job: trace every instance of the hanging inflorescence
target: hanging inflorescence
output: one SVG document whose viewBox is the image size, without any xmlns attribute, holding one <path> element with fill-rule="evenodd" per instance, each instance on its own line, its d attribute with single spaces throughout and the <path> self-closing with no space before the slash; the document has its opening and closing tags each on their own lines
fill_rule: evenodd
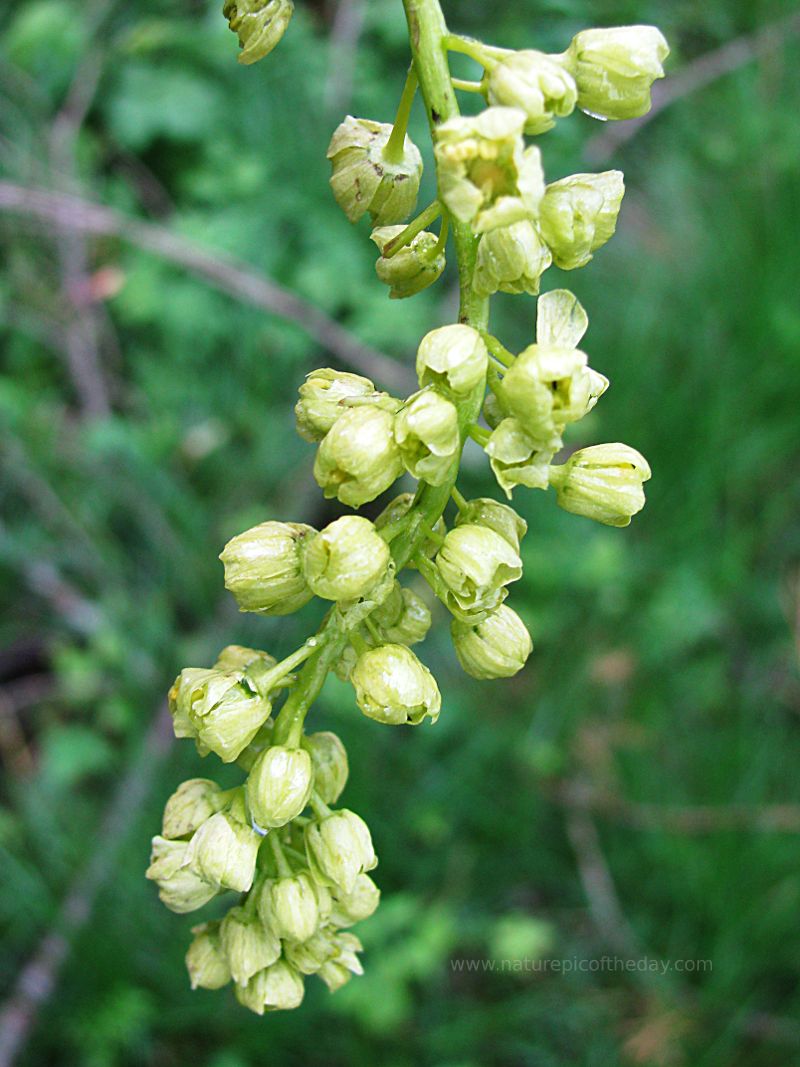
<svg viewBox="0 0 800 1067">
<path fill-rule="evenodd" d="M 368 214 L 379 255 L 375 270 L 394 298 L 409 297 L 435 282 L 444 269 L 448 237 L 453 237 L 461 286 L 460 320 L 423 336 L 415 358 L 419 390 L 404 400 L 380 391 L 366 377 L 325 368 L 307 376 L 296 407 L 298 433 L 317 446 L 313 475 L 326 496 L 356 510 L 388 490 L 405 471 L 418 481 L 418 492 L 396 495 L 374 521 L 347 513 L 319 531 L 303 523 L 267 521 L 231 539 L 221 554 L 226 584 L 242 611 L 274 616 L 294 612 L 315 596 L 332 603 L 320 630 L 282 662 L 259 650 L 229 645 L 211 668 L 184 668 L 168 694 L 176 737 L 193 739 L 200 753 L 243 768 L 245 784 L 226 791 L 209 778 L 186 781 L 168 801 L 148 872 L 167 908 L 185 914 L 230 891 L 240 895 L 222 919 L 197 926 L 186 958 L 192 986 L 216 989 L 232 981 L 240 1003 L 258 1013 L 300 1005 L 306 975 L 316 974 L 334 991 L 361 971 L 359 939 L 348 929 L 376 909 L 380 894 L 369 873 L 377 863 L 369 830 L 360 816 L 336 805 L 348 778 L 347 752 L 334 733 L 304 733 L 305 717 L 331 669 L 352 684 L 357 705 L 369 719 L 394 726 L 436 721 L 442 704 L 437 682 L 410 647 L 424 640 L 432 621 L 424 599 L 397 580 L 402 569 L 415 568 L 450 614 L 454 650 L 463 669 L 478 680 L 510 677 L 523 667 L 533 647 L 527 628 L 505 601 L 509 585 L 521 577 L 520 544 L 527 526 L 511 506 L 488 498 L 465 500 L 454 485 L 467 436 L 481 444 L 499 485 L 510 500 L 515 486 L 554 490 L 561 508 L 612 526 L 625 526 L 642 507 L 649 467 L 638 451 L 619 443 L 583 447 L 556 464 L 566 430 L 591 410 L 610 384 L 579 347 L 589 322 L 574 294 L 560 288 L 538 298 L 535 341 L 514 355 L 488 332 L 488 299 L 497 291 L 538 295 L 542 273 L 552 264 L 569 271 L 584 266 L 613 234 L 624 191 L 622 173 L 578 174 L 546 184 L 539 149 L 524 137 L 543 134 L 576 108 L 603 120 L 644 115 L 668 50 L 660 31 L 647 25 L 583 31 L 558 55 L 502 49 L 447 33 L 437 0 L 403 0 L 410 26 L 413 59 L 394 125 L 348 116 L 333 134 L 328 151 L 334 197 L 352 223 Z M 292 0 L 225 0 L 224 13 L 241 41 L 240 61 L 250 64 L 273 50 L 290 22 Z M 424 160 L 406 132 L 412 101 L 420 89 L 430 119 L 439 198 L 413 220 Z M 450 78 L 446 52 L 463 52 L 481 65 L 483 77 L 474 83 Z M 474 118 L 459 115 L 453 89 L 482 94 L 489 105 Z"/>
</svg>

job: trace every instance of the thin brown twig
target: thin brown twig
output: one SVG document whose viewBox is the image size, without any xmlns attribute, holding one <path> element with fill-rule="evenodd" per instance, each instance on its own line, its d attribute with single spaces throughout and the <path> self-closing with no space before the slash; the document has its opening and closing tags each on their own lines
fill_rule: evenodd
<svg viewBox="0 0 800 1067">
<path fill-rule="evenodd" d="M 586 158 L 595 163 L 603 163 L 613 157 L 617 151 L 669 106 L 765 54 L 781 47 L 788 38 L 800 32 L 800 12 L 795 12 L 766 26 L 755 33 L 741 36 L 691 61 L 684 68 L 653 88 L 651 110 L 641 117 L 623 122 L 612 123 L 587 143 L 585 149 Z"/>
<path fill-rule="evenodd" d="M 0 211 L 27 215 L 55 226 L 103 236 L 117 237 L 179 265 L 204 279 L 218 289 L 297 325 L 344 364 L 380 379 L 389 388 L 405 388 L 411 379 L 408 369 L 384 354 L 360 341 L 316 306 L 259 274 L 249 267 L 219 253 L 213 253 L 157 224 L 130 218 L 114 210 L 79 197 L 0 181 Z"/>
<path fill-rule="evenodd" d="M 0 1013 L 0 1067 L 12 1067 L 32 1031 L 41 1010 L 51 996 L 73 941 L 87 923 L 99 894 L 111 875 L 119 852 L 125 842 L 129 825 L 147 794 L 157 769 L 170 747 L 172 736 L 170 717 L 165 704 L 154 717 L 136 757 L 120 780 L 97 835 L 93 851 L 86 865 L 73 882 L 62 902 L 56 922 L 43 937 L 33 955 L 20 972 L 12 993 Z"/>
</svg>

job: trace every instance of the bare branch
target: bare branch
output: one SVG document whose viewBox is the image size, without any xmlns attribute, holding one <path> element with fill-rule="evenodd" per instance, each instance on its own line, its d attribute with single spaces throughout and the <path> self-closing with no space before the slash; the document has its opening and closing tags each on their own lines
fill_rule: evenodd
<svg viewBox="0 0 800 1067">
<path fill-rule="evenodd" d="M 0 211 L 28 215 L 58 227 L 104 236 L 114 236 L 179 265 L 204 279 L 218 289 L 297 325 L 342 363 L 379 379 L 390 388 L 407 388 L 411 376 L 408 369 L 384 354 L 361 342 L 317 307 L 246 266 L 218 253 L 213 253 L 157 224 L 133 219 L 114 210 L 77 197 L 0 181 Z"/>
</svg>

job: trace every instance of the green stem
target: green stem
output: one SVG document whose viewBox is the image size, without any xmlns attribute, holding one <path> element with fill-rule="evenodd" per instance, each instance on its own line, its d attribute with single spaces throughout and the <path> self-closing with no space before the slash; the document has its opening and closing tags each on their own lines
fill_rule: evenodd
<svg viewBox="0 0 800 1067">
<path fill-rule="evenodd" d="M 488 350 L 505 367 L 510 367 L 515 361 L 516 356 L 507 349 L 492 335 L 486 331 L 482 331 L 482 336 Z"/>
<path fill-rule="evenodd" d="M 452 82 L 453 86 L 456 90 L 473 93 L 482 93 L 484 89 L 483 82 L 474 81 L 456 78 L 452 78 Z"/>
<path fill-rule="evenodd" d="M 402 160 L 404 153 L 404 145 L 411 109 L 418 85 L 416 72 L 412 64 L 409 70 L 399 104 L 392 132 L 383 151 L 383 156 L 389 163 L 398 163 Z"/>
<path fill-rule="evenodd" d="M 403 0 L 409 29 L 413 63 L 433 138 L 442 122 L 460 115 L 448 63 L 447 49 L 455 39 L 449 37 L 439 0 Z M 340 655 L 349 638 L 335 612 L 331 612 L 317 636 L 318 646 L 305 664 L 277 719 L 273 736 L 275 743 L 300 743 L 306 713 L 320 691 L 329 671 Z M 450 499 L 460 465 L 460 448 L 446 479 L 440 487 L 420 483 L 414 502 L 403 527 L 391 542 L 391 552 L 398 572 L 418 555 L 428 536 L 428 531 L 436 526 Z M 488 330 L 489 299 L 476 293 L 472 285 L 478 239 L 469 225 L 451 217 L 450 224 L 454 240 L 459 276 L 459 322 L 481 331 Z M 461 449 L 480 413 L 486 384 L 480 381 L 468 395 L 458 400 L 457 405 Z M 318 812 L 318 802 L 312 796 L 312 807 Z"/>
<path fill-rule="evenodd" d="M 276 862 L 278 873 L 281 878 L 291 877 L 293 873 L 292 869 L 287 861 L 277 835 L 274 831 L 269 833 L 267 838 L 271 847 Z"/>
<path fill-rule="evenodd" d="M 487 45 L 473 38 L 460 35 L 448 34 L 445 39 L 445 46 L 448 50 L 467 55 L 485 68 L 489 68 L 495 65 L 498 59 L 505 55 L 510 54 L 511 50 Z"/>
<path fill-rule="evenodd" d="M 462 513 L 468 508 L 468 503 L 466 499 L 454 485 L 451 491 L 451 496 L 460 513 Z"/>
<path fill-rule="evenodd" d="M 394 238 L 385 245 L 381 253 L 384 259 L 391 258 L 404 247 L 410 244 L 412 240 L 441 214 L 441 206 L 438 200 L 435 200 Z"/>
</svg>

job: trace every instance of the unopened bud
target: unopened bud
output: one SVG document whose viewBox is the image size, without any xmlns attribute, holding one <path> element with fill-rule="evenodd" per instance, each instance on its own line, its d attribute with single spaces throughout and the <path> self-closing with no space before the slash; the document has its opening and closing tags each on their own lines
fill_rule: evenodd
<svg viewBox="0 0 800 1067">
<path fill-rule="evenodd" d="M 468 502 L 463 510 L 457 516 L 456 525 L 472 524 L 489 528 L 500 534 L 517 552 L 528 528 L 527 523 L 513 508 L 490 498 L 477 498 Z"/>
<path fill-rule="evenodd" d="M 506 55 L 489 71 L 487 87 L 489 104 L 518 108 L 524 111 L 526 117 L 524 131 L 531 136 L 549 131 L 555 124 L 556 118 L 568 116 L 574 109 L 577 99 L 577 89 L 574 81 L 560 57 L 552 56 L 533 50 L 522 50 Z"/>
<path fill-rule="evenodd" d="M 270 713 L 270 701 L 258 694 L 244 679 L 241 673 L 186 667 L 179 676 L 174 704 L 176 711 L 175 726 L 184 721 L 191 726 L 192 734 L 205 749 L 212 751 L 225 762 L 233 762 L 255 735 Z"/>
<path fill-rule="evenodd" d="M 280 938 L 303 943 L 315 934 L 319 924 L 320 918 L 317 889 L 309 873 L 301 872 L 290 877 L 279 877 L 265 882 L 258 901 L 259 916 Z"/>
<path fill-rule="evenodd" d="M 241 892 L 249 890 L 253 882 L 257 855 L 262 839 L 254 830 L 230 811 L 216 813 L 198 829 L 190 841 L 184 863 L 192 870 L 211 884 Z"/>
<path fill-rule="evenodd" d="M 242 1005 L 257 1014 L 262 1015 L 266 1012 L 278 1010 L 288 1010 L 296 1008 L 302 1003 L 304 992 L 304 983 L 299 973 L 285 960 L 281 959 L 254 975 L 244 986 L 236 985 L 236 997 Z"/>
<path fill-rule="evenodd" d="M 441 706 L 441 697 L 434 676 L 405 645 L 386 644 L 362 653 L 351 673 L 351 681 L 355 689 L 358 706 L 366 716 L 382 723 L 393 725 L 409 724 L 418 725 L 428 716 L 433 723 L 437 720 Z"/>
<path fill-rule="evenodd" d="M 239 62 L 246 65 L 252 64 L 269 54 L 282 38 L 293 13 L 293 0 L 225 0 L 223 7 L 223 14 L 228 20 L 229 28 L 238 35 L 241 50 L 238 57 Z"/>
<path fill-rule="evenodd" d="M 488 352 L 480 334 L 472 327 L 462 324 L 453 324 L 435 329 L 426 334 L 419 345 L 416 363 L 416 370 L 420 386 L 432 385 L 449 390 L 458 395 L 468 394 L 485 380 L 488 364 Z"/>
<path fill-rule="evenodd" d="M 410 589 L 401 587 L 398 582 L 392 596 L 386 602 L 373 612 L 371 618 L 378 627 L 384 640 L 392 644 L 412 645 L 424 640 L 431 625 L 431 612 L 421 597 Z"/>
<path fill-rule="evenodd" d="M 440 277 L 446 265 L 446 259 L 444 250 L 435 234 L 425 231 L 420 232 L 406 245 L 390 257 L 384 255 L 385 246 L 403 231 L 404 226 L 379 227 L 372 232 L 371 237 L 382 253 L 375 266 L 377 277 L 390 288 L 390 298 L 395 299 L 410 297 L 428 287 Z"/>
<path fill-rule="evenodd" d="M 650 467 L 640 453 L 624 444 L 614 443 L 587 447 L 572 454 L 564 465 L 550 467 L 550 483 L 556 488 L 558 505 L 570 512 L 590 518 L 609 526 L 622 527 L 629 525 L 632 516 L 643 508 L 645 502 L 643 483 L 651 477 Z"/>
<path fill-rule="evenodd" d="M 273 615 L 284 615 L 293 612 L 305 604 L 312 596 L 303 579 L 301 563 L 302 545 L 316 531 L 304 524 L 268 521 L 238 535 L 228 542 L 220 556 L 225 568 L 225 586 L 234 596 L 241 610 Z"/>
<path fill-rule="evenodd" d="M 234 981 L 239 985 L 244 985 L 257 973 L 275 962 L 280 957 L 281 947 L 279 938 L 269 926 L 260 921 L 253 909 L 239 906 L 231 909 L 222 921 L 220 929 L 220 940 Z"/>
<path fill-rule="evenodd" d="M 357 406 L 343 413 L 320 444 L 314 464 L 314 477 L 328 499 L 335 497 L 350 507 L 358 507 L 380 495 L 399 477 L 403 470 L 403 462 L 394 437 L 394 412 L 375 406 Z"/>
<path fill-rule="evenodd" d="M 353 892 L 359 875 L 374 868 L 377 864 L 370 833 L 366 824 L 358 815 L 346 809 L 341 809 L 320 820 L 309 823 L 305 829 L 305 842 L 307 855 L 313 875 L 321 884 L 337 888 L 347 894 Z"/>
<path fill-rule="evenodd" d="M 349 771 L 347 754 L 344 745 L 336 734 L 328 731 L 323 731 L 304 736 L 302 744 L 311 756 L 314 775 L 314 788 L 325 804 L 332 804 L 337 801 L 347 782 Z"/>
<path fill-rule="evenodd" d="M 578 91 L 578 107 L 596 118 L 619 120 L 641 116 L 649 111 L 651 105 L 650 90 L 653 82 L 664 76 L 663 63 L 669 53 L 667 42 L 656 27 L 643 25 L 581 31 L 574 37 L 564 58 L 575 79 Z"/>
<path fill-rule="evenodd" d="M 223 988 L 231 979 L 231 974 L 225 954 L 221 948 L 219 922 L 201 924 L 192 929 L 193 939 L 186 954 L 185 959 L 192 989 L 202 988 L 212 990 Z"/>
<path fill-rule="evenodd" d="M 146 877 L 158 885 L 160 898 L 167 908 L 177 913 L 188 913 L 201 907 L 219 893 L 219 887 L 210 883 L 185 865 L 190 842 L 169 840 L 159 835 L 152 839 L 151 863 L 146 872 Z"/>
<path fill-rule="evenodd" d="M 347 402 L 354 399 L 382 395 L 376 393 L 374 384 L 368 379 L 359 375 L 325 368 L 310 373 L 299 390 L 299 399 L 295 407 L 296 424 L 299 435 L 309 442 L 318 442 L 322 440 L 338 419 L 347 409 Z"/>
<path fill-rule="evenodd" d="M 454 619 L 451 626 L 451 633 L 456 654 L 464 671 L 472 677 L 482 680 L 511 677 L 521 670 L 532 650 L 532 640 L 522 620 L 511 608 L 503 604 L 473 626 Z"/>
<path fill-rule="evenodd" d="M 590 261 L 594 252 L 607 242 L 614 233 L 624 191 L 623 172 L 613 170 L 595 174 L 575 174 L 548 185 L 540 209 L 539 225 L 543 236 L 552 253 L 555 264 L 562 269 L 569 270 L 581 267 Z"/>
<path fill-rule="evenodd" d="M 357 878 L 351 893 L 336 891 L 333 897 L 333 909 L 331 913 L 331 922 L 335 925 L 341 927 L 348 927 L 367 918 L 374 913 L 380 903 L 380 891 L 368 874 L 360 874 Z"/>
<path fill-rule="evenodd" d="M 394 126 L 348 115 L 333 134 L 326 154 L 332 165 L 331 187 L 337 202 L 352 223 L 356 223 L 368 210 L 376 226 L 398 224 L 410 215 L 415 206 L 423 167 L 422 158 L 417 148 L 407 135 L 404 139 L 402 153 L 397 160 L 385 151 Z"/>
<path fill-rule="evenodd" d="M 535 225 L 530 220 L 522 220 L 507 226 L 500 227 L 483 234 L 479 241 L 473 281 L 476 292 L 480 295 L 487 296 L 499 291 L 517 294 L 521 293 L 538 294 L 541 276 L 553 261 L 550 250 L 542 239 Z"/>
<path fill-rule="evenodd" d="M 442 485 L 447 478 L 460 451 L 460 441 L 457 409 L 452 402 L 433 390 L 425 389 L 410 398 L 396 416 L 394 430 L 396 441 L 406 468 L 414 477 L 425 481 L 432 485 Z"/>
<path fill-rule="evenodd" d="M 450 530 L 436 557 L 435 563 L 456 607 L 468 611 L 493 609 L 502 600 L 504 587 L 522 575 L 522 562 L 517 552 L 504 537 L 487 527 L 465 523 Z"/>
<path fill-rule="evenodd" d="M 262 753 L 256 760 L 249 774 L 246 785 L 247 802 L 252 818 L 258 826 L 264 829 L 283 826 L 302 812 L 308 802 L 313 784 L 313 771 L 311 758 L 306 750 L 278 745 L 274 745 Z"/>
<path fill-rule="evenodd" d="M 177 839 L 191 835 L 208 819 L 222 809 L 227 801 L 219 786 L 211 780 L 196 778 L 182 783 L 168 801 L 164 809 L 162 831 L 164 838 Z"/>
<path fill-rule="evenodd" d="M 310 543 L 304 556 L 304 571 L 309 585 L 315 594 L 325 599 L 340 601 L 354 600 L 367 594 L 387 572 L 391 558 L 388 546 L 380 536 L 371 522 L 365 518 L 349 515 L 335 520 L 319 533 Z"/>
</svg>

